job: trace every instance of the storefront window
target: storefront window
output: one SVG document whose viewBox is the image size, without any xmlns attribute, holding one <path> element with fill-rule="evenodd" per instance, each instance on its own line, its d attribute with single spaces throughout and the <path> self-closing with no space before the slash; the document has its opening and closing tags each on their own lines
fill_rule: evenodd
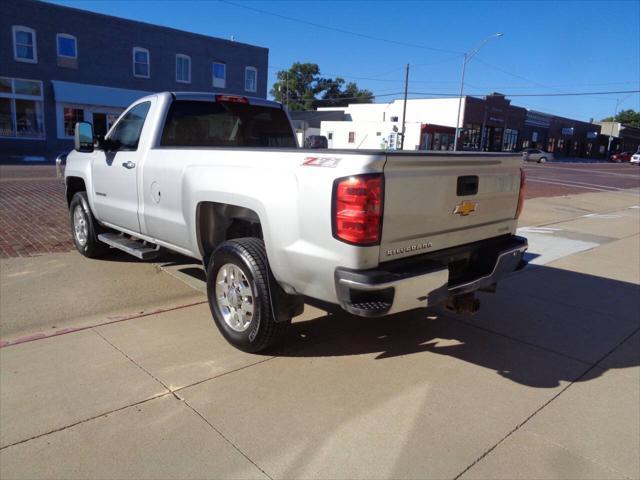
<svg viewBox="0 0 640 480">
<path fill-rule="evenodd" d="M 0 78 L 0 137 L 7 137 L 44 138 L 42 83 L 38 81 L 5 78 Z"/>
<path fill-rule="evenodd" d="M 0 93 L 12 93 L 12 84 L 11 79 L 5 78 L 0 78 Z"/>
<path fill-rule="evenodd" d="M 433 150 L 453 150 L 454 134 L 438 133 L 434 133 L 433 138 Z"/>
<path fill-rule="evenodd" d="M 468 150 L 480 150 L 481 134 L 481 125 L 477 124 L 466 124 L 465 129 L 463 133 L 463 149 Z"/>
<path fill-rule="evenodd" d="M 41 133 L 41 126 L 42 118 L 39 103 L 31 100 L 21 100 L 15 99 L 15 106 L 16 130 L 18 137 L 38 137 Z"/>
<path fill-rule="evenodd" d="M 42 96 L 42 87 L 40 81 L 34 81 L 14 79 L 14 93 L 17 95 Z"/>
<path fill-rule="evenodd" d="M 0 137 L 6 137 L 13 136 L 14 128 L 13 118 L 11 104 L 11 100 L 6 98 L 0 98 Z"/>
<path fill-rule="evenodd" d="M 547 151 L 552 153 L 555 152 L 556 146 L 556 139 L 554 138 L 549 138 L 548 141 Z"/>
<path fill-rule="evenodd" d="M 76 122 L 84 121 L 84 110 L 79 108 L 65 107 L 64 110 L 64 131 L 65 135 L 70 137 L 74 136 Z"/>
<path fill-rule="evenodd" d="M 518 130 L 512 129 L 505 129 L 503 138 L 502 151 L 514 151 L 516 148 L 518 137 Z"/>
</svg>

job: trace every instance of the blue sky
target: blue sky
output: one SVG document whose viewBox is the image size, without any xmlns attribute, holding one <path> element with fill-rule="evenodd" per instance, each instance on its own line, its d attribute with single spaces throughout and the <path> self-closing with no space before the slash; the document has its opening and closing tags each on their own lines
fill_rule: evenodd
<svg viewBox="0 0 640 480">
<path fill-rule="evenodd" d="M 458 93 L 463 52 L 471 50 L 490 34 L 501 31 L 505 35 L 488 43 L 466 67 L 465 93 L 482 94 L 497 91 L 508 94 L 526 94 L 634 90 L 640 90 L 640 1 L 566 1 L 512 2 L 344 1 L 163 1 L 55 0 L 60 4 L 224 38 L 233 36 L 236 40 L 270 48 L 269 88 L 273 82 L 276 71 L 297 61 L 318 63 L 323 75 L 329 77 L 341 76 L 379 95 L 378 102 L 400 97 L 404 84 L 404 64 L 412 64 L 409 91 L 422 98 L 431 93 Z M 640 95 L 636 93 L 599 96 L 562 97 L 512 97 L 512 104 L 585 120 L 612 115 L 619 99 L 619 109 L 640 109 Z M 258 12 L 254 9 L 390 41 L 377 40 L 326 29 Z"/>
</svg>

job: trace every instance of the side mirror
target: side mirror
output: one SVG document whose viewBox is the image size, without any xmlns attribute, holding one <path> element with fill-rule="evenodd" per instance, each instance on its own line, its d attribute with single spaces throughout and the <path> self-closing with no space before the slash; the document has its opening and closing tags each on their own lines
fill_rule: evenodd
<svg viewBox="0 0 640 480">
<path fill-rule="evenodd" d="M 93 128 L 91 123 L 85 122 L 77 122 L 75 125 L 74 146 L 75 150 L 81 152 L 93 152 L 94 148 L 93 137 Z"/>
</svg>

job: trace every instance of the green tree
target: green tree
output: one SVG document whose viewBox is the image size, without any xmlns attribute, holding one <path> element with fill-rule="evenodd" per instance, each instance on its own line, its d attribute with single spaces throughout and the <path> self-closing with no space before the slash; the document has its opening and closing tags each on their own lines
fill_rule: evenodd
<svg viewBox="0 0 640 480">
<path fill-rule="evenodd" d="M 321 77 L 319 66 L 313 63 L 305 63 L 295 62 L 290 69 L 277 71 L 277 79 L 270 92 L 277 101 L 287 104 L 290 110 L 310 110 L 320 106 L 343 106 L 349 103 L 371 103 L 374 99 L 373 93 L 367 90 L 360 90 L 354 82 L 346 83 L 343 78 L 329 79 Z"/>
<path fill-rule="evenodd" d="M 623 110 L 617 113 L 615 117 L 607 117 L 601 120 L 603 121 L 614 121 L 622 123 L 628 125 L 640 128 L 640 113 L 632 109 Z"/>
<path fill-rule="evenodd" d="M 373 92 L 365 89 L 359 89 L 356 83 L 352 82 L 346 83 L 344 79 L 338 77 L 335 79 L 325 79 L 322 84 L 324 88 L 321 98 L 321 106 L 345 106 L 351 103 L 372 103 L 374 99 Z"/>
</svg>

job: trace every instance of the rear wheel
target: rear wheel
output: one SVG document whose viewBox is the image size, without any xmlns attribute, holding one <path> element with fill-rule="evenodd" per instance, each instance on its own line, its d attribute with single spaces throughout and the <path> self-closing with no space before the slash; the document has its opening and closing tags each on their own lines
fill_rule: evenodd
<svg viewBox="0 0 640 480">
<path fill-rule="evenodd" d="M 278 287 L 269 269 L 265 248 L 262 240 L 255 238 L 241 238 L 225 242 L 216 249 L 207 267 L 207 292 L 210 308 L 216 325 L 227 341 L 237 348 L 247 352 L 258 352 L 275 344 L 285 331 L 290 323 L 291 318 L 276 314 L 275 309 L 280 308 L 272 294 Z"/>
<path fill-rule="evenodd" d="M 547 158 L 545 157 L 541 157 L 538 161 L 538 163 L 543 163 L 547 162 Z"/>
<path fill-rule="evenodd" d="M 88 203 L 86 193 L 84 192 L 77 192 L 73 197 L 70 203 L 70 221 L 72 230 L 73 240 L 77 250 L 86 257 L 91 258 L 96 258 L 105 255 L 109 250 L 109 246 L 97 240 L 97 235 L 103 231 L 103 230 L 94 218 Z"/>
</svg>

